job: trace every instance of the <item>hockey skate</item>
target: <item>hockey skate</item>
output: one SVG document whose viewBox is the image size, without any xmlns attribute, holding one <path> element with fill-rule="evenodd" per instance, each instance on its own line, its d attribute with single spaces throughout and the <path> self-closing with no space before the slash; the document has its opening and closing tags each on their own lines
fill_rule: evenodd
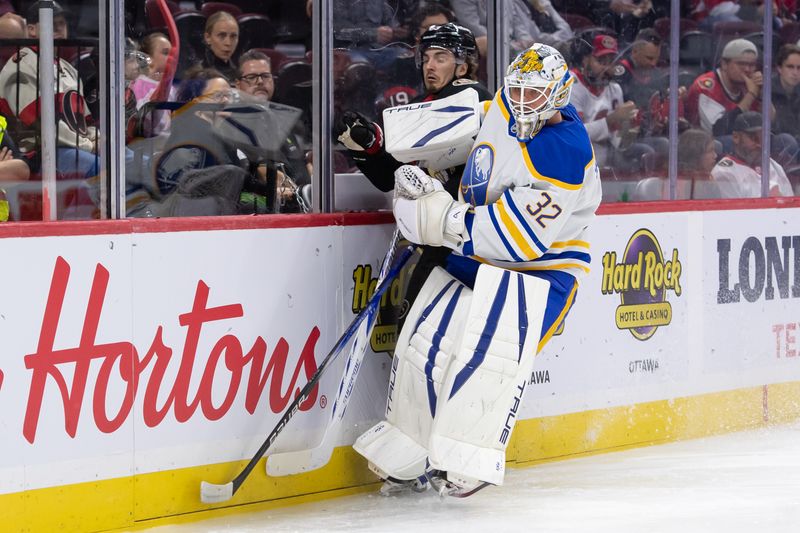
<svg viewBox="0 0 800 533">
<path fill-rule="evenodd" d="M 492 484 L 464 476 L 460 476 L 439 470 L 428 470 L 425 475 L 430 484 L 441 498 L 450 497 L 465 498 Z"/>
<path fill-rule="evenodd" d="M 412 480 L 401 480 L 388 475 L 369 461 L 368 466 L 370 470 L 381 478 L 384 482 L 379 491 L 382 496 L 389 496 L 411 491 L 418 493 L 428 491 L 429 485 L 427 477 L 424 475 Z"/>
</svg>

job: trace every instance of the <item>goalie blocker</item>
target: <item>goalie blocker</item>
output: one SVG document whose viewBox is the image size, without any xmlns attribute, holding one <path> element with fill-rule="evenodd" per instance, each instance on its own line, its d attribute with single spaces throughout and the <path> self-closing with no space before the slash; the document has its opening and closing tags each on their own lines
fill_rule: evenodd
<svg viewBox="0 0 800 533">
<path fill-rule="evenodd" d="M 433 471 L 445 471 L 449 481 L 467 492 L 484 482 L 499 485 L 504 481 L 505 453 L 537 351 L 545 315 L 562 317 L 566 301 L 557 292 L 552 299 L 548 280 L 481 264 L 473 291 L 438 266 L 428 278 L 412 308 L 397 342 L 390 378 L 385 420 L 361 435 L 353 446 L 355 450 L 368 459 L 371 468 L 385 479 L 413 480 Z M 545 323 L 549 331 L 554 324 Z"/>
</svg>

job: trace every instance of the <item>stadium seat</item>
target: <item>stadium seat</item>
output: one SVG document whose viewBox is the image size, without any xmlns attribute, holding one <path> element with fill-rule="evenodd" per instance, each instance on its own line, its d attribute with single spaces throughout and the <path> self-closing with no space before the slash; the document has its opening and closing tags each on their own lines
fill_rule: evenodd
<svg viewBox="0 0 800 533">
<path fill-rule="evenodd" d="M 783 25 L 779 32 L 779 39 L 782 44 L 796 44 L 800 38 L 800 22 L 789 22 Z"/>
<path fill-rule="evenodd" d="M 716 49 L 716 39 L 711 34 L 701 31 L 690 31 L 681 36 L 680 43 L 680 50 L 679 54 L 681 67 L 693 67 L 700 71 L 710 70 L 714 66 Z"/>
<path fill-rule="evenodd" d="M 250 50 L 257 51 L 263 53 L 269 57 L 272 71 L 277 73 L 281 69 L 283 65 L 290 61 L 290 60 L 285 54 L 278 50 L 271 48 L 250 48 Z"/>
<path fill-rule="evenodd" d="M 280 103 L 298 108 L 303 111 L 302 120 L 307 130 L 311 130 L 311 108 L 312 94 L 311 90 L 312 78 L 312 66 L 304 61 L 290 61 L 282 66 L 277 72 L 277 78 L 275 84 L 274 102 Z"/>
<path fill-rule="evenodd" d="M 655 20 L 653 28 L 660 36 L 663 40 L 668 41 L 670 40 L 671 24 L 671 19 L 667 17 L 663 17 Z M 679 23 L 680 27 L 680 36 L 689 31 L 696 31 L 698 28 L 698 23 L 691 19 L 681 18 Z"/>
<path fill-rule="evenodd" d="M 157 0 L 145 0 L 145 12 L 150 30 L 156 30 L 154 29 L 164 30 L 167 26 L 159 9 Z M 177 3 L 169 0 L 167 2 L 168 8 L 173 15 L 181 11 Z"/>
<path fill-rule="evenodd" d="M 563 19 L 567 22 L 573 31 L 577 31 L 584 28 L 590 27 L 595 25 L 593 21 L 589 18 L 580 14 L 566 13 L 561 14 Z"/>
<path fill-rule="evenodd" d="M 270 18 L 262 14 L 247 13 L 236 18 L 239 25 L 239 50 L 242 52 L 255 48 L 272 48 L 275 43 L 276 30 Z"/>
<path fill-rule="evenodd" d="M 201 12 L 204 17 L 208 18 L 215 13 L 221 11 L 225 11 L 231 14 L 235 18 L 236 18 L 242 15 L 242 9 L 233 3 L 223 2 L 204 2 L 201 9 Z"/>
<path fill-rule="evenodd" d="M 205 52 L 205 43 L 204 36 L 206 19 L 200 12 L 186 11 L 174 15 L 174 20 L 180 36 L 180 50 L 177 73 L 179 77 L 187 69 L 191 67 L 203 59 Z"/>
</svg>

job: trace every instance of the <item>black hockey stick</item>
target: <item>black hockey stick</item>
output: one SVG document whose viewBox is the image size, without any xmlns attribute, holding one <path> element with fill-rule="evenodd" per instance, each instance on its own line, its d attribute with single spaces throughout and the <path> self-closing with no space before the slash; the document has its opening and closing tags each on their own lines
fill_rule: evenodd
<svg viewBox="0 0 800 533">
<path fill-rule="evenodd" d="M 269 434 L 256 453 L 242 471 L 230 482 L 220 485 L 202 481 L 200 498 L 203 503 L 217 503 L 229 500 L 241 486 L 258 462 L 263 456 L 298 410 L 301 403 L 306 400 L 328 366 L 339 354 L 358 328 L 362 321 L 372 312 L 372 308 L 379 305 L 382 296 L 416 249 L 417 245 L 411 245 L 405 248 L 385 278 L 378 286 L 365 307 L 354 319 L 331 350 L 322 361 L 317 370 L 286 410 L 279 421 Z"/>
</svg>

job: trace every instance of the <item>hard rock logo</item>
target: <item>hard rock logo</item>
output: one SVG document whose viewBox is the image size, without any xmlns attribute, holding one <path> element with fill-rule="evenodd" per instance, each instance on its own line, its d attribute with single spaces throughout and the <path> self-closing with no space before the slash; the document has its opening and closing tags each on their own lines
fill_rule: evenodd
<svg viewBox="0 0 800 533">
<path fill-rule="evenodd" d="M 670 260 L 665 260 L 659 243 L 654 234 L 646 229 L 639 229 L 631 236 L 621 260 L 617 262 L 616 251 L 607 252 L 603 255 L 602 294 L 620 294 L 621 304 L 615 309 L 615 321 L 618 329 L 628 329 L 634 337 L 640 340 L 646 340 L 653 336 L 659 326 L 669 325 L 672 318 L 672 306 L 667 300 L 667 290 L 673 290 L 676 296 L 680 296 L 682 291 L 680 281 L 682 270 L 677 249 L 673 249 Z"/>
</svg>

